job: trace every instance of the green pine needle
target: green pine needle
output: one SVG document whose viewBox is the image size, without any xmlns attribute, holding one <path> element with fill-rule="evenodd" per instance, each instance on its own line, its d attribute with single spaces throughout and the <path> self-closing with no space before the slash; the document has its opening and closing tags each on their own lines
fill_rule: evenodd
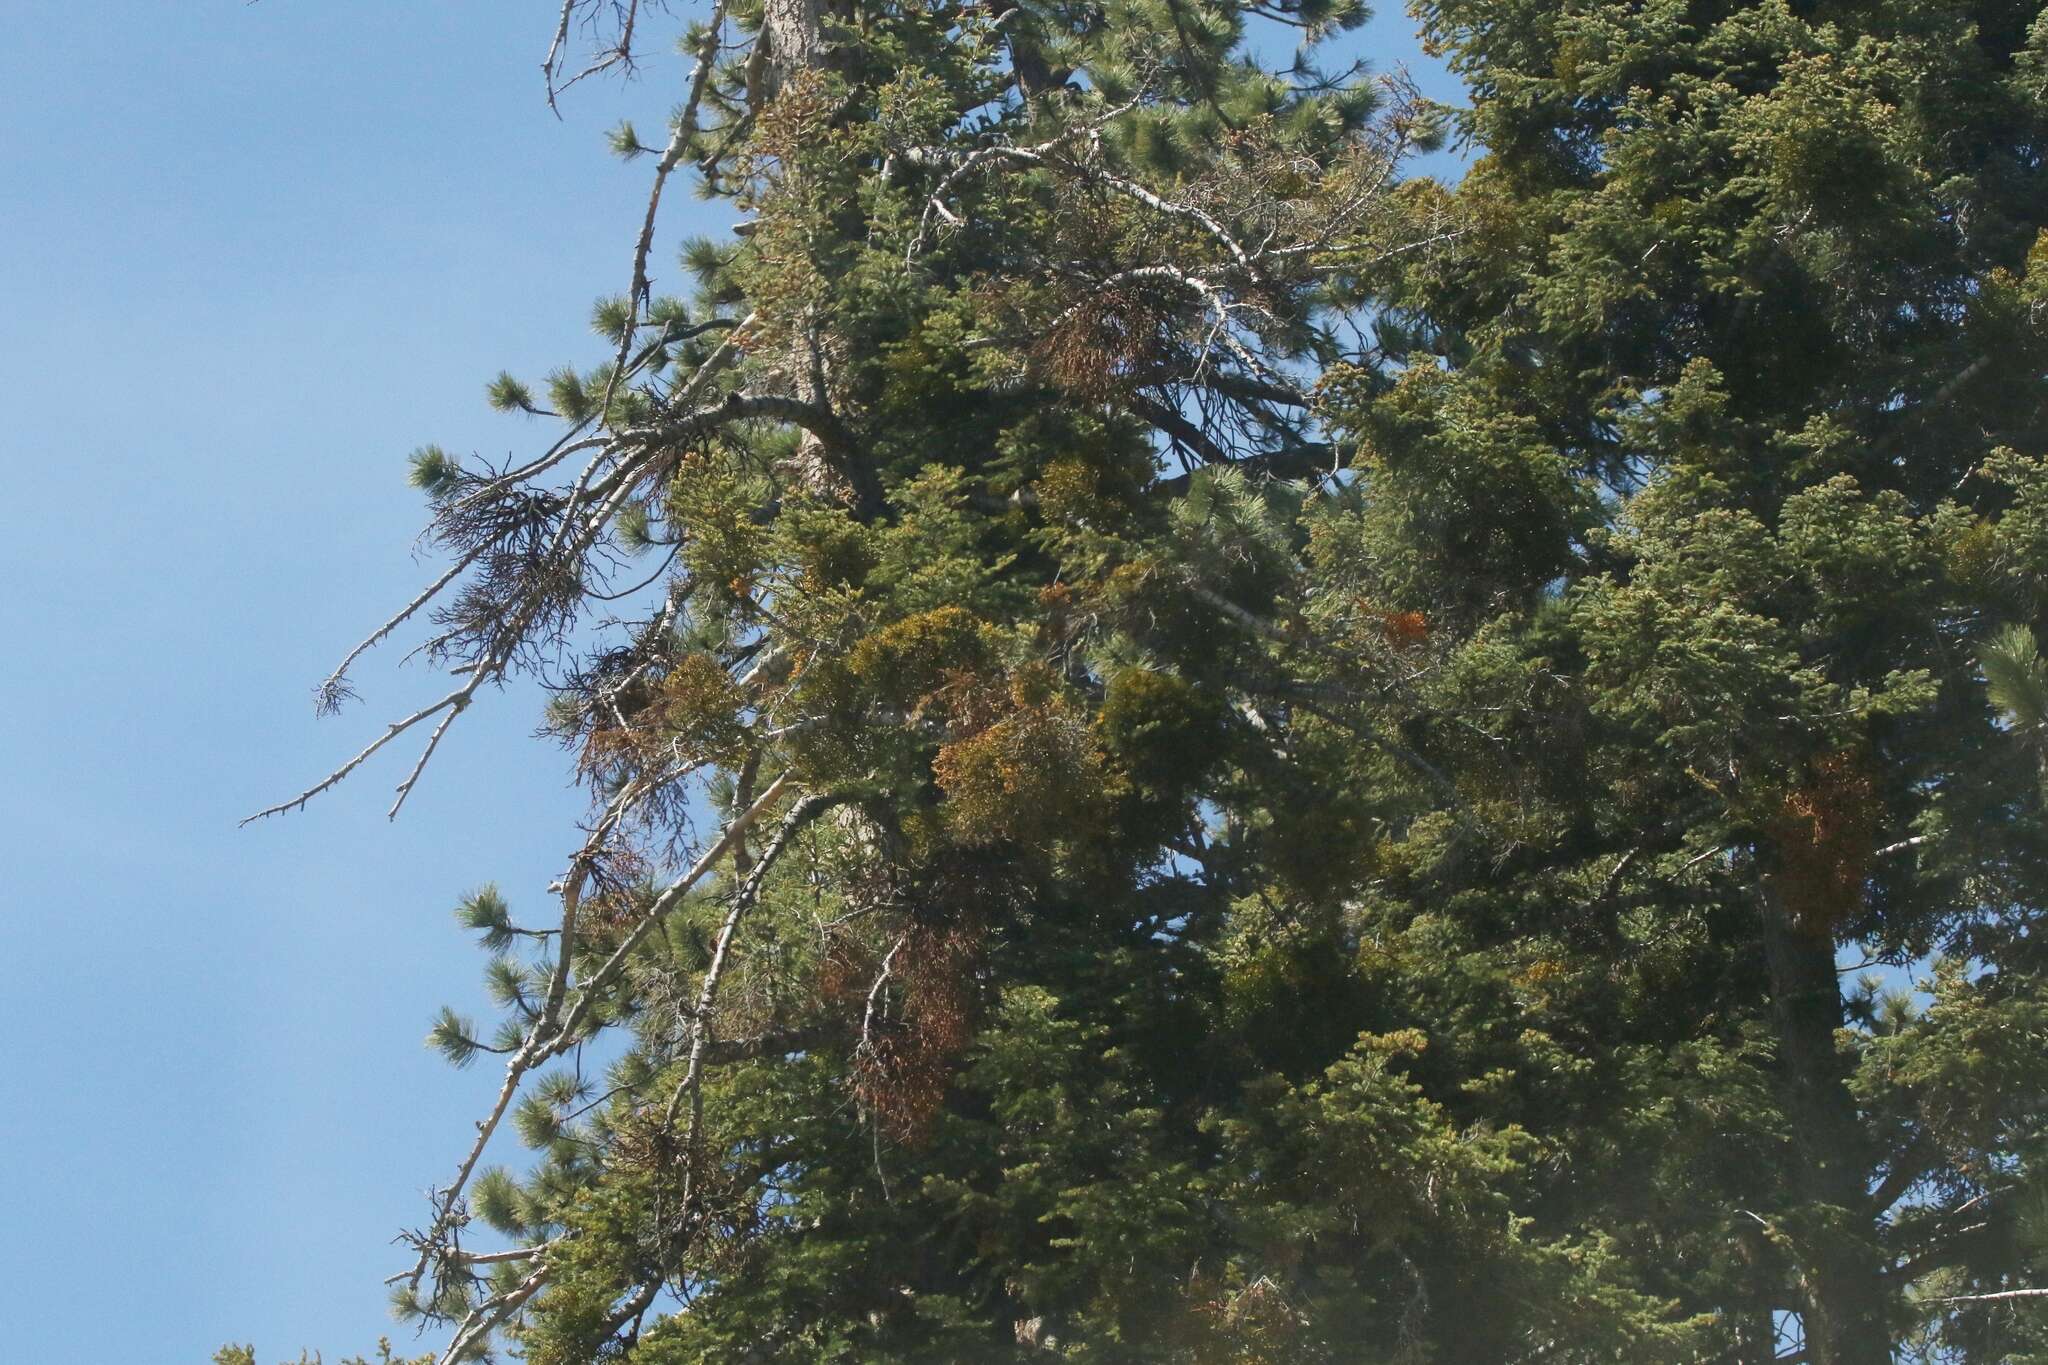
<svg viewBox="0 0 2048 1365">
<path fill-rule="evenodd" d="M 427 1037 L 428 1044 L 440 1052 L 451 1064 L 459 1069 L 469 1066 L 480 1049 L 475 1039 L 473 1023 L 455 1012 L 452 1008 L 444 1005 Z"/>
<path fill-rule="evenodd" d="M 521 1191 L 515 1178 L 503 1167 L 492 1167 L 478 1175 L 471 1191 L 471 1206 L 476 1215 L 497 1231 L 512 1237 L 524 1236 L 526 1229 Z"/>
<path fill-rule="evenodd" d="M 708 290 L 714 288 L 731 264 L 732 252 L 730 244 L 707 237 L 693 237 L 684 242 L 681 252 L 681 264 Z"/>
<path fill-rule="evenodd" d="M 621 544 L 631 552 L 640 553 L 651 547 L 653 543 L 650 515 L 644 506 L 633 504 L 622 510 L 615 523 L 615 530 Z"/>
<path fill-rule="evenodd" d="M 688 308 L 684 301 L 667 295 L 652 299 L 646 311 L 647 320 L 661 327 L 679 329 L 689 326 Z"/>
<path fill-rule="evenodd" d="M 555 410 L 563 417 L 572 422 L 582 422 L 591 416 L 596 405 L 596 398 L 590 391 L 584 379 L 573 368 L 563 367 L 552 372 L 548 378 L 550 398 Z"/>
<path fill-rule="evenodd" d="M 2048 728 L 2048 661 L 2041 658 L 2032 629 L 2015 623 L 1998 633 L 1988 644 L 1980 662 L 1992 703 L 2010 716 L 2016 731 L 2036 733 Z"/>
<path fill-rule="evenodd" d="M 508 372 L 501 371 L 487 386 L 487 399 L 491 407 L 502 412 L 518 411 L 530 414 L 539 414 L 543 411 L 535 405 L 529 388 Z"/>
<path fill-rule="evenodd" d="M 509 948 L 517 936 L 510 918 L 509 907 L 495 885 L 487 884 L 462 899 L 456 907 L 455 916 L 464 928 L 480 933 L 482 946 L 495 954 Z"/>
<path fill-rule="evenodd" d="M 508 1018 L 501 1021 L 494 1032 L 491 1045 L 494 1050 L 500 1053 L 510 1053 L 520 1046 L 525 1040 L 527 1027 L 517 1018 Z"/>
<path fill-rule="evenodd" d="M 635 319 L 634 310 L 624 295 L 614 295 L 599 299 L 593 306 L 591 322 L 592 329 L 601 336 L 615 344 L 623 340 Z"/>
<path fill-rule="evenodd" d="M 615 395 L 607 418 L 615 426 L 634 426 L 650 422 L 654 414 L 654 408 L 646 396 L 637 389 L 621 389 Z"/>
<path fill-rule="evenodd" d="M 527 1097 L 515 1110 L 515 1125 L 524 1143 L 531 1149 L 542 1149 L 550 1146 L 562 1136 L 561 1120 L 554 1107 L 536 1094 Z"/>
<path fill-rule="evenodd" d="M 409 470 L 408 479 L 412 486 L 427 494 L 430 500 L 439 503 L 452 496 L 461 484 L 461 464 L 436 445 L 425 445 L 413 451 L 409 457 Z"/>
<path fill-rule="evenodd" d="M 608 145 L 613 154 L 625 160 L 631 160 L 652 151 L 638 137 L 631 120 L 624 120 L 607 134 Z"/>
<path fill-rule="evenodd" d="M 588 1097 L 588 1088 L 572 1071 L 558 1071 L 546 1075 L 536 1083 L 533 1093 L 536 1097 L 556 1108 L 569 1107 Z"/>
<path fill-rule="evenodd" d="M 531 983 L 527 972 L 512 959 L 501 956 L 492 959 L 485 969 L 485 987 L 494 1003 L 501 1007 L 525 1009 L 529 1005 L 528 994 Z"/>
<path fill-rule="evenodd" d="M 609 1069 L 609 1084 L 614 1088 L 630 1090 L 643 1088 L 653 1080 L 656 1069 L 644 1053 L 632 1051 L 619 1058 Z"/>
</svg>

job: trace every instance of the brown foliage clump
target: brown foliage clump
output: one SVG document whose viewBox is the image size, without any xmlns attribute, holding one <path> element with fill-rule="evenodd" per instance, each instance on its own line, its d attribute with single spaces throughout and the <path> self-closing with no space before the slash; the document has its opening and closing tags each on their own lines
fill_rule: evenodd
<svg viewBox="0 0 2048 1365">
<path fill-rule="evenodd" d="M 1807 781 L 1784 794 L 1769 828 L 1778 853 L 1778 877 L 1786 910 L 1795 925 L 1809 934 L 1824 935 L 1855 913 L 1862 905 L 1879 815 L 1875 783 L 1855 751 L 1842 751 L 1813 763 Z"/>
<path fill-rule="evenodd" d="M 1418 647 L 1426 643 L 1429 637 L 1429 629 L 1426 617 L 1420 611 L 1380 612 L 1380 629 L 1387 643 L 1395 648 L 1404 650 Z"/>
<path fill-rule="evenodd" d="M 977 1008 L 976 982 L 985 936 L 977 925 L 957 920 L 944 923 L 917 923 L 905 933 L 888 962 L 889 981 L 898 987 L 893 1002 L 876 993 L 872 1010 L 864 1005 L 863 1035 L 854 1057 L 853 1086 L 856 1097 L 890 1138 L 907 1144 L 922 1141 L 940 1110 L 956 1064 L 973 1038 Z"/>
<path fill-rule="evenodd" d="M 1034 346 L 1034 358 L 1053 384 L 1082 399 L 1103 400 L 1119 395 L 1133 373 L 1144 368 L 1166 349 L 1171 312 L 1140 291 L 1111 288 L 1097 290 L 1075 302 Z"/>
<path fill-rule="evenodd" d="M 941 747 L 933 762 L 934 779 L 946 795 L 947 817 L 956 838 L 971 847 L 1005 841 L 1043 847 L 1074 826 L 1075 817 L 1100 795 L 1104 780 L 1102 755 L 1086 715 L 1031 669 L 1012 678 L 1010 709 L 1003 717 Z"/>
</svg>

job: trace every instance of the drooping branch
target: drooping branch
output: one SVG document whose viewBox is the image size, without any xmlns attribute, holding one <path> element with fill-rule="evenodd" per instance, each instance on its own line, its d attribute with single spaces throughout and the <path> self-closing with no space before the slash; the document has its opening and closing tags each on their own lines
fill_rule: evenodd
<svg viewBox="0 0 2048 1365">
<path fill-rule="evenodd" d="M 597 451 L 563 496 L 537 499 L 527 494 L 513 511 L 510 527 L 530 526 L 539 515 L 554 523 L 533 558 L 508 586 L 509 601 L 495 601 L 474 587 L 458 606 L 457 625 L 429 641 L 429 648 L 449 648 L 466 632 L 481 640 L 481 648 L 459 668 L 465 680 L 436 701 L 389 725 L 384 733 L 302 793 L 260 810 L 241 822 L 304 808 L 310 800 L 335 787 L 391 742 L 431 719 L 438 722 L 398 789 L 388 816 L 395 818 L 457 716 L 467 708 L 485 684 L 505 678 L 519 652 L 529 643 L 529 627 L 564 609 L 557 599 L 583 597 L 583 566 L 590 550 L 613 524 L 621 510 L 692 444 L 733 423 L 761 419 L 795 425 L 815 436 L 827 452 L 849 468 L 859 468 L 851 434 L 833 412 L 787 395 L 740 392 L 654 426 L 629 428 L 602 439 L 561 447 L 563 453 L 580 445 Z M 351 663 L 455 582 L 462 572 L 500 553 L 510 528 L 494 511 L 498 499 L 520 496 L 518 486 L 495 479 L 442 507 L 437 519 L 444 537 L 460 536 L 465 526 L 488 528 L 458 562 L 349 654 L 323 687 L 333 690 Z M 737 324 L 674 395 L 677 408 L 689 403 L 712 381 L 734 353 L 752 315 Z M 464 626 L 462 607 L 468 607 L 475 623 Z"/>
</svg>

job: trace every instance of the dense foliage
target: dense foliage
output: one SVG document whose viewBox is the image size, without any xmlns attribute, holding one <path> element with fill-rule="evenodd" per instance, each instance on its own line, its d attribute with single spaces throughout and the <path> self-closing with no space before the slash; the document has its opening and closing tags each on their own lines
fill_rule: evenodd
<svg viewBox="0 0 2048 1365">
<path fill-rule="evenodd" d="M 2048 1360 L 2048 665 L 2035 644 L 2048 619 L 2048 13 L 2026 3 L 1427 0 L 1417 17 L 1472 96 L 1451 122 L 1398 82 L 1310 60 L 1364 17 L 1341 0 L 722 1 L 683 40 L 693 73 L 668 136 L 614 140 L 659 168 L 630 291 L 597 309 L 612 361 L 491 392 L 568 433 L 524 466 L 482 469 L 427 448 L 413 467 L 457 568 L 419 604 L 457 688 L 395 733 L 433 732 L 510 671 L 564 665 L 549 721 L 591 787 L 594 813 L 550 909 L 468 900 L 505 1020 L 494 1032 L 447 1013 L 433 1038 L 457 1063 L 502 1055 L 506 1090 L 421 1230 L 400 1306 L 457 1323 L 451 1354 L 509 1347 L 532 1361 L 991 1361 Z M 663 185 L 688 173 L 747 216 L 731 239 L 688 244 L 693 299 L 653 296 L 648 258 Z M 621 65 L 658 10 L 569 0 L 563 30 L 600 33 L 596 68 Z M 1455 188 L 1406 170 L 1446 130 L 1478 157 Z M 537 1153 L 527 1166 L 484 1153 L 504 1125 Z"/>
</svg>

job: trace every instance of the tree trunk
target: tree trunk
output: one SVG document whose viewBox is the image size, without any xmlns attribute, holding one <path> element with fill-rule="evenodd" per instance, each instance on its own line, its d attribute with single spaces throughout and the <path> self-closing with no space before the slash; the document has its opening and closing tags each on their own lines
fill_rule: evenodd
<svg viewBox="0 0 2048 1365">
<path fill-rule="evenodd" d="M 1831 931 L 1804 923 L 1784 904 L 1773 878 L 1764 877 L 1763 936 L 1787 1114 L 1795 1138 L 1794 1210 L 1784 1221 L 1800 1271 L 1807 1356 L 1812 1365 L 1887 1365 L 1893 1357 L 1875 1230 L 1865 1212 L 1868 1145 L 1833 1037 L 1844 1020 Z"/>
<path fill-rule="evenodd" d="M 845 6 L 823 0 L 764 0 L 757 60 L 761 62 L 758 87 L 751 91 L 758 113 L 807 72 L 823 71 L 833 60 L 826 24 L 845 21 Z M 850 507 L 861 521 L 872 521 L 882 513 L 884 499 L 878 473 L 850 443 L 832 449 L 814 430 L 804 430 L 788 467 L 796 486 L 812 497 Z M 789 347 L 778 367 L 792 397 L 830 414 L 838 409 L 835 378 L 846 350 L 845 343 L 808 311 L 802 317 L 788 319 Z M 792 188 L 796 172 L 785 164 L 786 188 Z"/>
<path fill-rule="evenodd" d="M 767 88 L 762 92 L 768 99 L 779 93 L 788 80 L 799 72 L 824 66 L 825 45 L 819 0 L 764 0 L 762 29 L 767 45 Z"/>
</svg>

